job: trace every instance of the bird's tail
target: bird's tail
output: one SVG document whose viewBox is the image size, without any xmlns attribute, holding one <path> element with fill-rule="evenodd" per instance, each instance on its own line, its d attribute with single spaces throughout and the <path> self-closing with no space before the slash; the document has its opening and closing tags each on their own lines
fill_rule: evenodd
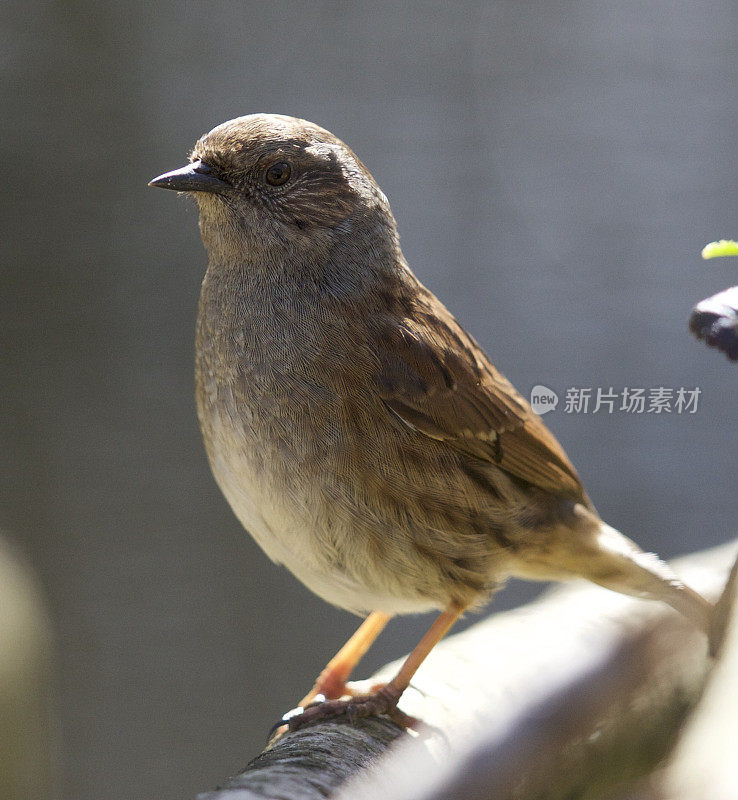
<svg viewBox="0 0 738 800">
<path fill-rule="evenodd" d="M 713 605 L 679 579 L 669 566 L 655 554 L 642 551 L 637 545 L 621 533 L 605 523 L 601 523 L 600 529 L 597 535 L 599 556 L 594 559 L 589 572 L 585 577 L 596 583 L 619 592 L 633 596 L 663 601 L 693 622 L 709 636 L 713 612 Z"/>
<path fill-rule="evenodd" d="M 575 524 L 557 528 L 541 553 L 539 576 L 563 578 L 582 577 L 607 588 L 627 595 L 663 601 L 692 621 L 710 636 L 713 613 L 713 605 L 679 579 L 669 566 L 652 553 L 646 553 L 627 537 L 601 520 L 594 512 L 579 504 L 574 508 Z"/>
</svg>

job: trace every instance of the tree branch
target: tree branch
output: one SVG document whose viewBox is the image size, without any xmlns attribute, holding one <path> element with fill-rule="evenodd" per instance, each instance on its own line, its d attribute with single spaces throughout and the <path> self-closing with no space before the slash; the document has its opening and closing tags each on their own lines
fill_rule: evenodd
<svg viewBox="0 0 738 800">
<path fill-rule="evenodd" d="M 717 626 L 724 634 L 719 660 L 711 675 L 705 692 L 674 753 L 670 764 L 652 795 L 660 800 L 734 800 L 738 795 L 738 775 L 735 769 L 735 758 L 738 751 L 738 561 L 736 561 L 723 596 L 718 604 Z"/>
<path fill-rule="evenodd" d="M 633 784 L 669 754 L 681 725 L 700 695 L 710 665 L 705 638 L 662 604 L 630 599 L 581 582 L 554 590 L 530 605 L 489 618 L 440 644 L 431 654 L 401 702 L 401 709 L 427 723 L 423 735 L 403 733 L 387 719 L 326 723 L 285 735 L 221 789 L 200 796 L 201 800 L 253 800 L 260 798 L 311 800 L 335 795 L 346 800 L 445 800 L 483 798 L 527 800 L 590 797 Z M 717 598 L 736 549 L 734 544 L 679 560 L 674 567 L 696 589 Z M 370 681 L 388 680 L 398 663 L 383 668 Z"/>
</svg>

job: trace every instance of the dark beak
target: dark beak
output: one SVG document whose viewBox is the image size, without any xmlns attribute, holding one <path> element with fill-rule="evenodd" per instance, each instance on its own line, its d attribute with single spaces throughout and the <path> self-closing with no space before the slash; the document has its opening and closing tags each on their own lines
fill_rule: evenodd
<svg viewBox="0 0 738 800">
<path fill-rule="evenodd" d="M 230 185 L 216 176 L 212 168 L 204 162 L 197 160 L 179 169 L 168 172 L 157 177 L 149 182 L 149 186 L 184 192 L 206 192 L 218 194 L 230 188 Z"/>
</svg>

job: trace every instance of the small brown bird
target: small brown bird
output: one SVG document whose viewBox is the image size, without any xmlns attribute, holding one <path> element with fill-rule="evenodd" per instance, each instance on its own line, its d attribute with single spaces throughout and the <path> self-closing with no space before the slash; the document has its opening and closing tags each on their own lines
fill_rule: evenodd
<svg viewBox="0 0 738 800">
<path fill-rule="evenodd" d="M 257 114 L 226 121 L 197 141 L 187 166 L 152 179 L 151 186 L 192 193 L 199 206 L 201 236 L 210 257 L 200 296 L 196 341 L 196 397 L 200 424 L 213 474 L 234 512 L 271 559 L 286 566 L 310 589 L 334 605 L 369 616 L 323 672 L 301 706 L 313 705 L 289 721 L 290 728 L 348 711 L 354 716 L 392 712 L 420 663 L 464 610 L 481 604 L 511 576 L 544 580 L 582 577 L 625 594 L 665 601 L 707 631 L 711 606 L 672 574 L 667 565 L 600 520 L 565 452 L 535 413 L 443 305 L 415 276 L 404 259 L 389 203 L 366 168 L 342 141 L 313 123 L 285 116 Z M 350 672 L 392 615 L 441 609 L 442 613 L 393 680 L 372 694 L 342 699 Z"/>
</svg>

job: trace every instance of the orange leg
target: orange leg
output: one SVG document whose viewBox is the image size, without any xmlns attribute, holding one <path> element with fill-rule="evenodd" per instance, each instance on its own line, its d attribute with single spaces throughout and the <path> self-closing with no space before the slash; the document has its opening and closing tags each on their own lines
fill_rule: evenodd
<svg viewBox="0 0 738 800">
<path fill-rule="evenodd" d="M 436 644 L 441 640 L 463 612 L 462 608 L 453 602 L 436 620 L 415 648 L 408 656 L 396 676 L 384 687 L 397 695 L 398 699 L 405 690 L 420 666 Z"/>
<path fill-rule="evenodd" d="M 369 615 L 346 643 L 331 660 L 319 676 L 311 691 L 300 701 L 299 706 L 304 707 L 313 702 L 318 695 L 322 695 L 329 700 L 341 697 L 346 691 L 346 681 L 357 664 L 387 624 L 390 618 L 387 614 L 375 611 Z"/>
<path fill-rule="evenodd" d="M 361 717 L 379 714 L 390 714 L 403 724 L 408 724 L 408 718 L 396 709 L 397 703 L 419 667 L 433 648 L 443 637 L 463 612 L 463 608 L 455 603 L 451 603 L 445 611 L 439 616 L 420 642 L 407 658 L 396 676 L 382 688 L 371 694 L 346 700 L 328 700 L 305 710 L 301 714 L 291 717 L 289 721 L 289 730 L 295 730 L 305 725 L 344 714 L 350 717 Z M 360 627 L 355 636 L 362 632 Z"/>
</svg>

